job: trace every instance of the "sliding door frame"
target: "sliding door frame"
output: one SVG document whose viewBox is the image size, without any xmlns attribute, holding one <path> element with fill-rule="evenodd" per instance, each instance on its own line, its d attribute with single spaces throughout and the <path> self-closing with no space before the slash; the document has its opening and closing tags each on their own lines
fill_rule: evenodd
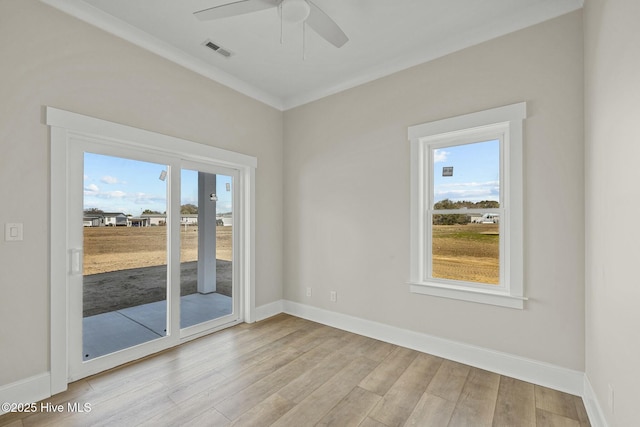
<svg viewBox="0 0 640 427">
<path fill-rule="evenodd" d="M 72 259 L 72 255 L 69 251 L 69 232 L 68 221 L 69 199 L 73 189 L 69 174 L 69 154 L 73 145 L 80 141 L 90 140 L 175 159 L 178 164 L 183 161 L 215 165 L 236 170 L 238 174 L 238 210 L 234 219 L 234 227 L 237 223 L 238 258 L 238 283 L 241 301 L 239 320 L 249 323 L 255 320 L 255 171 L 258 160 L 254 157 L 190 141 L 53 108 L 46 106 L 46 124 L 50 126 L 51 156 L 50 245 L 50 274 L 51 306 L 50 345 L 51 395 L 65 391 L 70 380 L 69 363 L 69 281 Z M 176 337 L 175 343 L 167 339 L 169 347 L 212 332 L 208 330 L 192 335 Z M 170 192 L 179 191 L 179 179 L 178 186 L 172 185 Z M 179 238 L 177 227 L 172 237 Z M 180 203 L 170 196 L 174 205 Z"/>
</svg>

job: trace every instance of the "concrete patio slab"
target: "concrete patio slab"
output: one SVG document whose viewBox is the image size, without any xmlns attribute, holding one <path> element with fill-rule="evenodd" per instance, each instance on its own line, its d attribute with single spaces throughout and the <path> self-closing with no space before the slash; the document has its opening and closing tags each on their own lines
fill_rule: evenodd
<svg viewBox="0 0 640 427">
<path fill-rule="evenodd" d="M 166 336 L 167 311 L 166 309 L 167 301 L 157 301 L 159 302 L 149 303 L 116 311 L 137 323 L 143 325 L 160 336 Z"/>
<path fill-rule="evenodd" d="M 181 328 L 192 326 L 203 322 L 219 318 L 232 313 L 232 298 L 218 293 L 204 294 L 196 294 L 198 293 L 181 297 Z"/>
<path fill-rule="evenodd" d="M 83 319 L 83 360 L 88 360 L 149 341 L 159 338 L 161 336 L 142 325 L 137 323 L 117 312 L 111 312 L 89 317 Z"/>
<path fill-rule="evenodd" d="M 83 360 L 88 360 L 159 338 L 166 335 L 166 301 L 159 301 L 83 318 Z M 232 298 L 218 293 L 204 294 L 195 293 L 181 297 L 181 328 L 187 327 L 222 317 L 232 313 Z"/>
</svg>

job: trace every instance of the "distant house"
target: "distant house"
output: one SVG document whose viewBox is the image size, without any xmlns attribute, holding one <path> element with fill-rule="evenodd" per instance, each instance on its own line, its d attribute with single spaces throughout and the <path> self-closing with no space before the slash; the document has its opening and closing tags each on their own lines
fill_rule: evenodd
<svg viewBox="0 0 640 427">
<path fill-rule="evenodd" d="M 155 226 L 166 225 L 166 214 L 143 214 L 138 218 L 144 219 L 146 220 L 143 226 Z"/>
<path fill-rule="evenodd" d="M 494 213 L 485 213 L 482 217 L 480 222 L 484 224 L 491 223 L 498 223 L 499 221 L 499 215 Z"/>
<path fill-rule="evenodd" d="M 472 213 L 467 215 L 470 223 L 481 223 L 482 221 L 482 214 L 478 213 Z"/>
<path fill-rule="evenodd" d="M 149 218 L 144 217 L 140 216 L 142 217 L 128 217 L 127 226 L 132 227 L 146 227 L 150 225 L 149 222 Z"/>
<path fill-rule="evenodd" d="M 225 213 L 217 215 L 217 224 L 219 225 L 228 226 L 232 226 L 232 223 L 233 217 L 232 213 Z"/>
<path fill-rule="evenodd" d="M 121 212 L 113 213 L 108 213 L 106 212 L 102 214 L 104 218 L 104 226 L 128 226 L 128 218 L 125 214 Z"/>
<path fill-rule="evenodd" d="M 183 225 L 197 225 L 198 223 L 198 214 L 181 214 L 181 218 L 180 223 Z"/>
<path fill-rule="evenodd" d="M 85 215 L 83 218 L 83 226 L 86 227 L 99 227 L 104 225 L 104 217 L 101 215 Z"/>
</svg>

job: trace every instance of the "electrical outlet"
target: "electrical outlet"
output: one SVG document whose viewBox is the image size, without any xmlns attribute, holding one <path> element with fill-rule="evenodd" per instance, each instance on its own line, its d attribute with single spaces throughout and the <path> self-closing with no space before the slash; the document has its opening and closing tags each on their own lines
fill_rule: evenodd
<svg viewBox="0 0 640 427">
<path fill-rule="evenodd" d="M 331 291 L 330 294 L 330 301 L 335 302 L 337 301 L 337 292 L 335 291 Z"/>
<path fill-rule="evenodd" d="M 312 295 L 312 289 L 311 287 L 307 287 L 306 291 L 306 295 L 307 297 L 311 297 Z"/>
<path fill-rule="evenodd" d="M 23 241 L 23 223 L 6 223 L 5 226 L 5 241 Z"/>
<path fill-rule="evenodd" d="M 609 409 L 611 413 L 614 413 L 614 390 L 612 385 L 610 384 L 608 384 L 608 403 Z"/>
</svg>

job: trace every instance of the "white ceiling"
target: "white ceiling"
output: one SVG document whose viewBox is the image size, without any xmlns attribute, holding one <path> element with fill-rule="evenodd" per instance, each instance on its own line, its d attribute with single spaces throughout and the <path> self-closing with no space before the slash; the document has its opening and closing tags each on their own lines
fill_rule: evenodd
<svg viewBox="0 0 640 427">
<path fill-rule="evenodd" d="M 306 60 L 303 56 L 301 24 L 284 24 L 282 45 L 280 41 L 280 21 L 276 8 L 220 20 L 202 22 L 193 16 L 193 12 L 234 1 L 227 0 L 40 0 L 210 78 L 279 109 L 285 110 L 508 33 L 581 8 L 584 0 L 312 0 L 320 8 L 337 22 L 350 39 L 342 48 L 334 47 L 311 30 L 306 30 Z M 234 53 L 230 58 L 225 58 L 202 45 L 206 39 Z"/>
</svg>

